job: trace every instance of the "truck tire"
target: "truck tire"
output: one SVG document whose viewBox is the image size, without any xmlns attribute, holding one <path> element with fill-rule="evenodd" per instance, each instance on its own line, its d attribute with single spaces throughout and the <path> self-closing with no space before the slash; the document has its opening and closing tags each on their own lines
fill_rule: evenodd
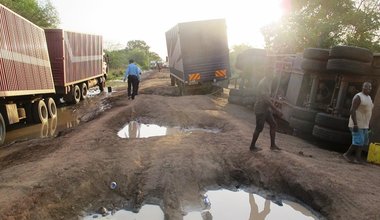
<svg viewBox="0 0 380 220">
<path fill-rule="evenodd" d="M 299 107 L 297 107 L 295 106 L 292 110 L 291 116 L 293 116 L 295 118 L 311 122 L 314 122 L 315 120 L 315 116 L 317 113 L 317 111 L 315 110 Z"/>
<path fill-rule="evenodd" d="M 256 100 L 257 99 L 253 96 L 249 97 L 242 97 L 242 105 L 247 106 L 253 106 Z"/>
<path fill-rule="evenodd" d="M 82 94 L 81 96 L 81 91 L 78 85 L 75 85 L 72 93 L 73 97 L 73 103 L 76 104 L 80 102 L 81 98 Z"/>
<path fill-rule="evenodd" d="M 5 139 L 6 131 L 5 121 L 1 113 L 0 114 L 0 145 L 4 143 Z"/>
<path fill-rule="evenodd" d="M 326 72 L 327 61 L 323 61 L 310 59 L 303 59 L 301 64 L 301 68 L 307 72 L 313 72 L 322 73 Z"/>
<path fill-rule="evenodd" d="M 229 96 L 228 101 L 230 103 L 240 105 L 242 104 L 243 97 L 237 96 Z"/>
<path fill-rule="evenodd" d="M 311 134 L 313 130 L 314 124 L 313 122 L 307 121 L 293 117 L 290 117 L 289 122 L 289 126 L 297 130 L 302 132 L 303 133 L 307 134 Z"/>
<path fill-rule="evenodd" d="M 83 100 L 87 98 L 88 92 L 88 87 L 86 83 L 82 83 L 81 86 L 81 100 Z"/>
<path fill-rule="evenodd" d="M 309 59 L 323 61 L 327 61 L 329 59 L 329 55 L 330 51 L 329 49 L 317 48 L 306 48 L 303 53 L 303 57 Z"/>
<path fill-rule="evenodd" d="M 312 132 L 313 136 L 314 136 L 320 139 L 331 142 L 343 144 L 347 144 L 348 145 L 351 141 L 352 137 L 350 132 L 339 131 L 315 125 Z"/>
<path fill-rule="evenodd" d="M 47 105 L 48 114 L 49 118 L 53 118 L 57 117 L 57 109 L 56 104 L 53 98 L 50 97 L 45 100 L 46 107 Z"/>
<path fill-rule="evenodd" d="M 332 129 L 341 131 L 345 131 L 349 132 L 348 125 L 348 123 L 349 119 L 347 118 L 339 117 L 324 113 L 318 113 L 315 118 L 315 124 L 320 126 Z"/>
<path fill-rule="evenodd" d="M 329 59 L 327 63 L 327 70 L 330 72 L 335 72 L 349 74 L 357 74 L 364 75 L 371 74 L 372 72 L 371 64 L 369 63 L 365 63 L 358 61 L 343 59 Z"/>
<path fill-rule="evenodd" d="M 49 115 L 47 107 L 45 103 L 42 99 L 39 100 L 33 103 L 32 110 L 33 118 L 35 123 L 46 123 L 48 120 L 48 115 Z"/>
<path fill-rule="evenodd" d="M 352 46 L 334 46 L 330 51 L 329 57 L 333 59 L 346 59 L 350 60 L 359 61 L 367 63 L 372 62 L 373 58 L 373 53 L 369 50 L 365 48 L 356 47 Z"/>
<path fill-rule="evenodd" d="M 229 94 L 229 96 L 243 96 L 243 91 L 238 89 L 230 89 Z"/>
</svg>

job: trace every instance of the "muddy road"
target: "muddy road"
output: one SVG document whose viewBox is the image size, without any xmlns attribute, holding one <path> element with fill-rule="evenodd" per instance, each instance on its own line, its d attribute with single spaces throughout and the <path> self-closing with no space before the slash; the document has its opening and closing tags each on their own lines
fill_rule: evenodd
<svg viewBox="0 0 380 220">
<path fill-rule="evenodd" d="M 85 105 L 76 108 L 81 121 L 78 126 L 62 130 L 53 137 L 21 141 L 0 147 L 0 219 L 82 219 L 87 213 L 95 212 L 101 207 L 105 207 L 109 210 L 128 209 L 137 212 L 145 203 L 160 205 L 166 219 L 181 219 L 192 209 L 201 209 L 200 197 L 203 192 L 212 189 L 253 189 L 265 196 L 280 199 L 290 196 L 307 205 L 327 219 L 380 219 L 380 166 L 368 164 L 364 165 L 349 164 L 343 160 L 340 153 L 324 150 L 296 137 L 278 133 L 277 142 L 283 151 L 275 152 L 269 151 L 269 128 L 265 128 L 258 141 L 263 150 L 255 154 L 248 151 L 255 122 L 253 111 L 227 102 L 228 90 L 218 95 L 177 96 L 178 90 L 171 86 L 168 72 L 153 72 L 141 82 L 140 93 L 135 100 L 127 100 L 125 88 L 116 89 L 111 95 L 95 97 Z M 130 121 L 167 127 L 198 128 L 189 132 L 175 132 L 169 135 L 145 138 L 120 138 L 117 134 Z M 119 185 L 112 191 L 109 186 L 114 181 Z M 212 130 L 218 132 L 206 132 L 200 129 Z"/>
</svg>

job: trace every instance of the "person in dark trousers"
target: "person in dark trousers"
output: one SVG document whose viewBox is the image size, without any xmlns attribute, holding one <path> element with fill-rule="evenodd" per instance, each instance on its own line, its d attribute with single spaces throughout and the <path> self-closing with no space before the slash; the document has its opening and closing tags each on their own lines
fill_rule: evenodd
<svg viewBox="0 0 380 220">
<path fill-rule="evenodd" d="M 157 60 L 156 62 L 156 66 L 159 72 L 160 72 L 161 68 L 160 64 Z"/>
<path fill-rule="evenodd" d="M 261 150 L 256 144 L 258 138 L 264 127 L 265 122 L 269 123 L 270 127 L 270 139 L 271 143 L 270 148 L 272 150 L 281 150 L 275 143 L 275 139 L 277 124 L 274 118 L 273 112 L 274 112 L 281 117 L 282 113 L 277 109 L 271 101 L 270 95 L 271 93 L 271 87 L 274 75 L 272 68 L 269 68 L 270 72 L 259 81 L 257 88 L 257 99 L 254 107 L 254 111 L 256 116 L 256 126 L 255 130 L 253 134 L 252 141 L 250 147 L 250 151 L 255 152 Z"/>
<path fill-rule="evenodd" d="M 123 81 L 125 82 L 127 78 L 128 80 L 128 99 L 132 99 L 133 100 L 138 93 L 138 87 L 140 76 L 141 71 L 139 67 L 135 64 L 133 59 L 129 59 L 129 64 L 125 72 L 125 75 Z"/>
<path fill-rule="evenodd" d="M 370 120 L 372 115 L 373 103 L 370 94 L 372 87 L 371 83 L 367 82 L 363 82 L 362 91 L 356 94 L 353 98 L 351 107 L 350 111 L 350 115 L 348 127 L 350 128 L 352 136 L 352 143 L 348 150 L 343 154 L 344 159 L 350 162 L 359 163 L 363 163 L 361 156 L 363 148 L 367 146 L 369 142 L 368 139 L 368 133 Z M 351 158 L 351 154 L 355 152 L 355 159 Z"/>
</svg>

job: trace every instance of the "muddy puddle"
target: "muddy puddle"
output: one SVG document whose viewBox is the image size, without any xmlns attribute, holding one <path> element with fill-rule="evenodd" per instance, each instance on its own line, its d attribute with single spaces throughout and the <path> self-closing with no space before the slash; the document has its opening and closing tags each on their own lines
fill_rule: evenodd
<svg viewBox="0 0 380 220">
<path fill-rule="evenodd" d="M 321 219 L 306 207 L 298 203 L 289 200 L 285 200 L 273 202 L 260 196 L 259 195 L 242 191 L 216 190 L 214 191 L 209 191 L 202 196 L 201 197 L 198 204 L 193 207 L 185 207 L 183 220 L 210 220 L 214 219 L 219 220 L 229 220 L 233 219 L 242 220 L 276 220 L 280 219 L 303 220 L 314 220 Z M 122 210 L 112 213 L 108 211 L 106 215 L 94 214 L 86 216 L 83 220 L 98 219 L 110 219 L 114 220 L 123 219 L 150 220 L 164 220 L 164 214 L 160 207 L 155 205 L 144 205 L 137 214 L 130 211 Z"/>
<path fill-rule="evenodd" d="M 24 140 L 37 138 L 41 138 L 52 137 L 62 130 L 76 126 L 80 123 L 78 116 L 70 109 L 66 107 L 62 107 L 57 109 L 57 117 L 49 119 L 47 123 L 33 124 L 32 125 L 19 123 L 20 124 L 11 125 L 8 129 L 5 138 L 4 144 L 10 143 L 14 141 L 20 140 Z"/>
<path fill-rule="evenodd" d="M 159 136 L 173 135 L 174 134 L 183 133 L 202 132 L 217 133 L 221 131 L 218 129 L 212 128 L 208 129 L 198 128 L 191 128 L 193 127 L 188 128 L 174 127 L 161 126 L 154 124 L 148 124 L 140 123 L 137 121 L 130 121 L 129 123 L 125 125 L 122 129 L 118 131 L 117 135 L 121 138 L 145 138 Z"/>
</svg>

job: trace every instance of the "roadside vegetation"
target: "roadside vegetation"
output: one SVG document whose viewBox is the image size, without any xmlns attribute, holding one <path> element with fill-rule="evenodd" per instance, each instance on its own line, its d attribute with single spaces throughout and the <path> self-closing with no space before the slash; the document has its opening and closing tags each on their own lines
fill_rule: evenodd
<svg viewBox="0 0 380 220">
<path fill-rule="evenodd" d="M 328 1 L 322 0 L 284 0 L 285 5 L 288 9 L 287 14 L 277 23 L 267 25 L 262 30 L 265 40 L 266 48 L 275 53 L 290 53 L 303 52 L 304 48 L 314 47 L 321 48 L 330 48 L 337 45 L 344 45 L 362 47 L 367 48 L 373 52 L 380 52 L 380 2 L 377 0 L 332 0 Z"/>
</svg>

